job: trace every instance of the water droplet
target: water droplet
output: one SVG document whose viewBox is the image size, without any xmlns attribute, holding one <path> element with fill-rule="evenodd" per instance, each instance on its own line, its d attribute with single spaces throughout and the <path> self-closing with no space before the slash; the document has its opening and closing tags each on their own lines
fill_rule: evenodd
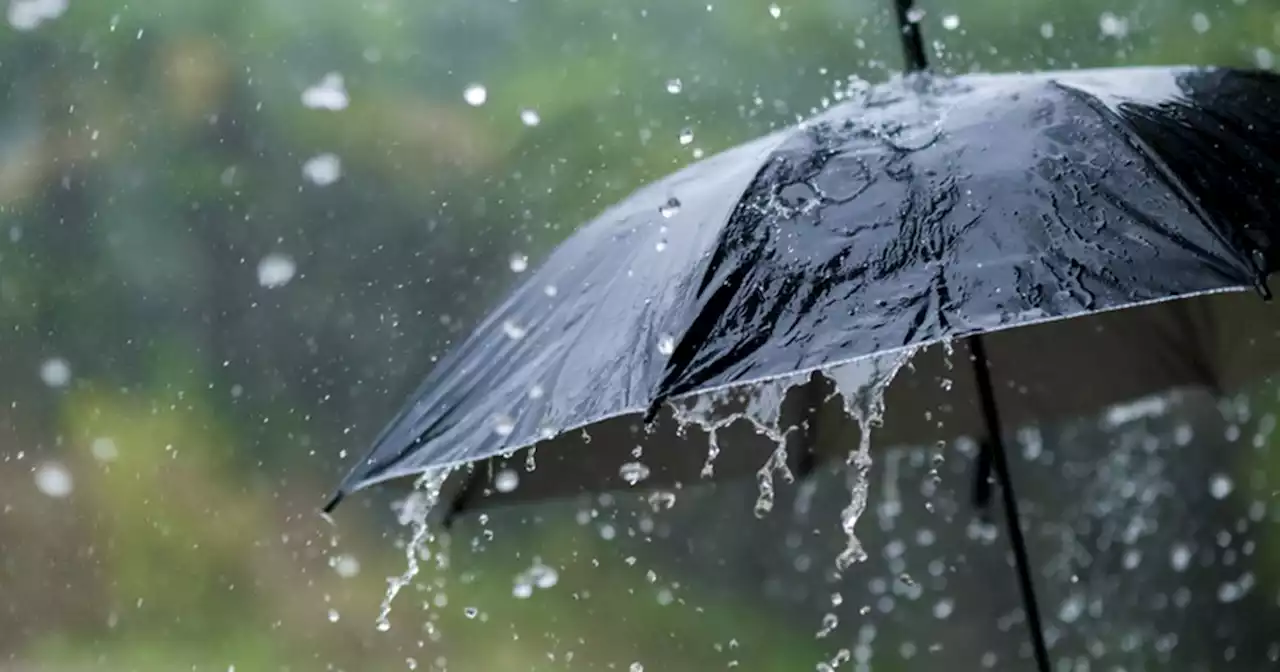
<svg viewBox="0 0 1280 672">
<path fill-rule="evenodd" d="M 638 483 L 646 479 L 650 476 L 650 468 L 644 464 L 639 462 L 629 462 L 622 465 L 619 470 L 619 474 L 629 485 L 634 486 Z"/>
<path fill-rule="evenodd" d="M 517 252 L 512 254 L 509 259 L 509 267 L 512 272 L 517 273 L 522 273 L 528 269 L 529 260 L 526 255 Z"/>
<path fill-rule="evenodd" d="M 495 474 L 494 485 L 495 489 L 503 493 L 509 493 L 514 491 L 519 485 L 519 476 L 514 470 L 508 469 L 504 469 Z"/>
<path fill-rule="evenodd" d="M 833 607 L 837 607 L 844 603 L 843 597 L 841 593 L 833 593 L 830 598 L 831 604 Z"/>
<path fill-rule="evenodd" d="M 666 249 L 668 244 L 666 240 L 660 240 L 655 243 L 654 248 L 656 252 L 662 252 Z"/>
<path fill-rule="evenodd" d="M 504 321 L 502 325 L 503 331 L 507 338 L 514 340 L 518 340 L 523 339 L 527 332 L 527 330 L 510 319 Z"/>
<path fill-rule="evenodd" d="M 543 288 L 543 293 L 548 297 L 555 298 L 558 294 L 558 288 L 554 285 L 548 285 Z"/>
<path fill-rule="evenodd" d="M 906 18 L 910 23 L 918 23 L 924 19 L 926 15 L 926 11 L 923 8 L 913 7 L 908 10 Z"/>
<path fill-rule="evenodd" d="M 336 111 L 345 109 L 349 103 L 349 98 L 346 90 L 343 76 L 336 72 L 331 72 L 324 75 L 319 82 L 304 90 L 302 97 L 302 103 L 309 108 Z"/>
<path fill-rule="evenodd" d="M 469 619 L 474 619 L 479 614 L 478 610 L 474 607 L 464 607 L 464 615 Z"/>
<path fill-rule="evenodd" d="M 1234 484 L 1231 478 L 1224 474 L 1219 473 L 1212 476 L 1210 480 L 1210 493 L 1215 499 L 1222 500 L 1229 496 L 1234 488 Z"/>
<path fill-rule="evenodd" d="M 58 18 L 68 9 L 69 0 L 10 0 L 7 15 L 8 22 L 15 30 L 22 31 L 33 30 L 46 21 Z"/>
<path fill-rule="evenodd" d="M 383 632 L 387 632 L 391 629 L 391 625 L 389 621 L 380 621 L 375 626 L 378 631 Z"/>
<path fill-rule="evenodd" d="M 678 94 L 682 92 L 683 88 L 683 84 L 680 78 L 667 79 L 666 86 L 666 91 L 671 94 Z"/>
<path fill-rule="evenodd" d="M 329 609 L 327 615 L 329 622 L 334 623 L 339 622 L 340 618 L 340 613 L 335 609 Z"/>
<path fill-rule="evenodd" d="M 781 17 L 782 11 L 780 7 L 775 3 L 771 3 L 768 8 L 768 12 L 772 18 L 777 19 Z"/>
<path fill-rule="evenodd" d="M 831 634 L 838 626 L 839 622 L 838 616 L 833 613 L 828 613 L 823 616 L 820 630 L 816 634 L 816 638 L 824 638 Z"/>
<path fill-rule="evenodd" d="M 74 486 L 71 474 L 64 466 L 56 462 L 46 462 L 36 469 L 34 475 L 36 487 L 44 495 L 55 498 L 64 498 L 70 495 Z"/>
<path fill-rule="evenodd" d="M 674 352 L 676 346 L 674 337 L 668 334 L 662 334 L 659 338 L 657 348 L 659 353 L 665 356 L 671 356 Z"/>
<path fill-rule="evenodd" d="M 270 253 L 261 259 L 257 267 L 258 284 L 265 288 L 277 288 L 288 284 L 296 274 L 296 263 L 290 256 L 280 253 Z"/>
<path fill-rule="evenodd" d="M 1054 36 L 1055 28 L 1053 24 L 1049 22 L 1043 22 L 1040 27 L 1040 35 L 1045 39 L 1050 39 Z"/>
<path fill-rule="evenodd" d="M 1200 34 L 1203 34 L 1209 31 L 1211 27 L 1211 21 L 1203 12 L 1195 12 L 1191 18 L 1191 23 L 1193 30 Z"/>
<path fill-rule="evenodd" d="M 118 458 L 119 453 L 117 445 L 111 437 L 98 437 L 93 440 L 90 449 L 91 453 L 95 459 L 101 462 L 111 462 Z"/>
<path fill-rule="evenodd" d="M 859 610 L 859 614 L 864 616 L 869 615 L 871 611 L 871 607 L 868 605 L 863 605 Z"/>
<path fill-rule="evenodd" d="M 534 127 L 539 125 L 541 120 L 539 113 L 535 110 L 526 108 L 520 112 L 520 119 L 523 124 L 528 127 Z"/>
<path fill-rule="evenodd" d="M 648 503 L 654 512 L 672 508 L 676 501 L 676 493 L 668 491 L 655 491 L 648 496 Z"/>
<path fill-rule="evenodd" d="M 545 394 L 545 389 L 541 385 L 535 384 L 529 388 L 527 395 L 531 399 L 541 399 Z"/>
<path fill-rule="evenodd" d="M 60 357 L 52 357 L 42 362 L 39 372 L 40 377 L 43 383 L 50 387 L 58 388 L 66 386 L 70 381 L 72 374 L 69 363 L 64 359 Z"/>
<path fill-rule="evenodd" d="M 487 91 L 486 87 L 478 83 L 474 83 L 464 88 L 463 97 L 467 104 L 477 107 L 485 104 L 487 100 Z"/>
<path fill-rule="evenodd" d="M 361 567 L 358 559 L 349 554 L 342 554 L 330 557 L 329 564 L 331 568 L 333 568 L 338 575 L 344 578 L 351 578 L 357 576 L 360 572 Z"/>
<path fill-rule="evenodd" d="M 336 182 L 341 176 L 341 159 L 334 153 L 324 153 L 313 157 L 305 162 L 303 166 L 303 175 L 309 181 L 318 186 L 328 186 Z"/>
<path fill-rule="evenodd" d="M 1111 12 L 1103 12 L 1099 18 L 1099 26 L 1100 30 L 1104 36 L 1111 37 L 1119 39 L 1127 36 L 1129 31 L 1129 23 L 1128 18 L 1122 18 Z"/>
<path fill-rule="evenodd" d="M 495 415 L 492 421 L 494 433 L 501 437 L 507 437 L 511 435 L 514 430 L 515 420 L 509 416 L 504 414 Z"/>
<path fill-rule="evenodd" d="M 955 30 L 959 28 L 960 24 L 960 16 L 953 14 L 947 14 L 942 19 L 942 26 L 947 30 Z"/>
<path fill-rule="evenodd" d="M 1170 564 L 1173 569 L 1178 572 L 1184 572 L 1188 567 L 1192 557 L 1192 550 L 1185 544 L 1179 543 L 1173 545 L 1170 552 Z"/>
<path fill-rule="evenodd" d="M 644 666 L 639 662 L 632 662 L 629 668 L 629 672 L 644 672 Z"/>
<path fill-rule="evenodd" d="M 659 207 L 659 212 L 662 217 L 668 219 L 673 217 L 680 211 L 681 203 L 677 198 L 671 196 L 664 204 Z"/>
<path fill-rule="evenodd" d="M 679 135 L 679 143 L 682 145 L 688 145 L 692 143 L 694 139 L 694 132 L 692 128 L 688 127 L 682 129 Z"/>
</svg>

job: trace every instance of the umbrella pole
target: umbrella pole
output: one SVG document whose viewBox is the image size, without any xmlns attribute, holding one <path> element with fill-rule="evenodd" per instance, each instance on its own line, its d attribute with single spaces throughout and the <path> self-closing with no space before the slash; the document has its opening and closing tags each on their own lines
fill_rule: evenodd
<svg viewBox="0 0 1280 672">
<path fill-rule="evenodd" d="M 907 73 L 924 71 L 927 67 L 927 59 L 923 44 L 922 35 L 917 21 L 912 20 L 914 0 L 895 0 L 895 6 L 904 58 L 904 69 Z"/>
<path fill-rule="evenodd" d="M 1032 641 L 1034 656 L 1039 672 L 1050 672 L 1051 666 L 1035 592 L 1033 576 L 1025 539 L 1022 532 L 1015 494 L 1004 444 L 984 342 L 979 335 L 968 339 L 987 437 L 981 448 L 979 473 L 982 474 L 981 463 L 986 460 L 995 473 L 1000 489 L 1006 516 L 1006 525 L 1014 555 L 1015 566 Z"/>
</svg>

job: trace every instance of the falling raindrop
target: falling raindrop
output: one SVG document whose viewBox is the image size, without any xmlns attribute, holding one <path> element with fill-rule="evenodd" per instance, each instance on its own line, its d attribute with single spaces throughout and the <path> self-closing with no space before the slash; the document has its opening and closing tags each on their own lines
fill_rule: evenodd
<svg viewBox="0 0 1280 672">
<path fill-rule="evenodd" d="M 632 662 L 629 668 L 629 672 L 644 672 L 644 665 L 639 662 Z"/>
<path fill-rule="evenodd" d="M 1221 500 L 1226 498 L 1234 490 L 1234 484 L 1231 478 L 1224 474 L 1219 473 L 1211 476 L 1210 483 L 1210 494 L 1216 499 Z"/>
<path fill-rule="evenodd" d="M 474 83 L 464 88 L 463 97 L 467 104 L 477 107 L 485 104 L 487 100 L 487 91 L 486 87 L 478 83 Z"/>
<path fill-rule="evenodd" d="M 94 458 L 101 462 L 111 462 L 117 459 L 119 453 L 118 448 L 114 440 L 108 437 L 98 437 L 93 440 L 90 447 L 90 451 Z"/>
<path fill-rule="evenodd" d="M 338 575 L 344 578 L 352 578 L 356 576 L 360 573 L 361 566 L 357 558 L 349 554 L 340 554 L 330 558 L 329 563 Z"/>
<path fill-rule="evenodd" d="M 669 219 L 675 216 L 680 211 L 681 203 L 677 198 L 671 196 L 664 204 L 659 207 L 659 212 L 662 217 Z"/>
<path fill-rule="evenodd" d="M 7 16 L 8 22 L 15 30 L 22 31 L 33 30 L 46 21 L 58 18 L 68 9 L 69 0 L 10 0 Z"/>
<path fill-rule="evenodd" d="M 303 164 L 303 176 L 309 181 L 318 186 L 328 186 L 336 182 L 341 176 L 341 160 L 335 153 L 324 153 L 311 158 Z"/>
<path fill-rule="evenodd" d="M 823 616 L 821 628 L 816 634 L 816 638 L 824 638 L 831 634 L 838 626 L 839 622 L 838 616 L 834 613 L 828 613 Z"/>
<path fill-rule="evenodd" d="M 666 86 L 666 91 L 671 94 L 678 94 L 682 92 L 683 88 L 683 84 L 680 78 L 667 79 Z"/>
<path fill-rule="evenodd" d="M 679 135 L 679 143 L 682 145 L 688 145 L 692 143 L 694 139 L 694 132 L 692 128 L 688 127 L 682 129 Z"/>
<path fill-rule="evenodd" d="M 46 462 L 38 467 L 34 474 L 36 487 L 42 494 L 54 498 L 64 498 L 70 495 L 73 490 L 73 480 L 69 471 L 61 464 L 54 462 Z"/>
<path fill-rule="evenodd" d="M 536 110 L 525 108 L 520 113 L 520 119 L 523 124 L 528 127 L 534 127 L 539 125 L 541 120 L 539 114 Z"/>
<path fill-rule="evenodd" d="M 676 501 L 676 493 L 668 491 L 655 491 L 648 496 L 648 503 L 654 512 L 658 512 L 662 510 L 671 509 L 674 505 Z"/>
<path fill-rule="evenodd" d="M 620 467 L 619 474 L 629 485 L 634 486 L 638 483 L 648 478 L 651 472 L 648 466 L 639 462 L 629 462 L 624 464 Z"/>
<path fill-rule="evenodd" d="M 257 271 L 258 282 L 260 286 L 271 289 L 281 287 L 289 283 L 293 278 L 296 272 L 296 264 L 292 257 L 282 253 L 269 253 L 258 262 Z"/>
<path fill-rule="evenodd" d="M 522 273 L 528 269 L 529 260 L 527 256 L 518 252 L 512 254 L 509 258 L 509 267 L 512 272 L 517 273 Z"/>
<path fill-rule="evenodd" d="M 508 469 L 503 469 L 496 474 L 494 480 L 494 486 L 497 491 L 504 493 L 510 493 L 517 489 L 519 482 L 519 476 L 514 470 Z"/>
<path fill-rule="evenodd" d="M 1040 34 L 1045 39 L 1050 39 L 1054 36 L 1055 28 L 1053 24 L 1049 22 L 1043 22 L 1040 27 Z"/>
<path fill-rule="evenodd" d="M 39 373 L 41 379 L 44 384 L 50 387 L 58 388 L 66 386 L 70 381 L 72 373 L 69 363 L 64 359 L 60 357 L 53 357 L 42 362 Z"/>
<path fill-rule="evenodd" d="M 953 14 L 947 14 L 942 19 L 942 26 L 947 30 L 955 30 L 959 28 L 960 24 L 960 16 Z"/>
<path fill-rule="evenodd" d="M 1203 12 L 1196 12 L 1192 15 L 1191 24 L 1194 31 L 1200 34 L 1203 34 L 1209 31 L 1211 27 L 1211 21 Z"/>
<path fill-rule="evenodd" d="M 926 15 L 926 11 L 923 8 L 913 7 L 907 12 L 907 20 L 912 23 L 918 23 L 924 19 Z"/>
<path fill-rule="evenodd" d="M 335 609 L 329 609 L 327 614 L 329 622 L 334 623 L 339 622 L 340 618 L 340 613 Z"/>
<path fill-rule="evenodd" d="M 309 108 L 336 111 L 345 109 L 349 103 L 349 98 L 346 90 L 343 76 L 336 72 L 330 72 L 323 76 L 319 82 L 305 89 L 302 95 L 302 103 Z"/>
<path fill-rule="evenodd" d="M 775 3 L 769 4 L 768 11 L 772 18 L 777 19 L 781 17 L 782 11 L 780 7 Z"/>
</svg>

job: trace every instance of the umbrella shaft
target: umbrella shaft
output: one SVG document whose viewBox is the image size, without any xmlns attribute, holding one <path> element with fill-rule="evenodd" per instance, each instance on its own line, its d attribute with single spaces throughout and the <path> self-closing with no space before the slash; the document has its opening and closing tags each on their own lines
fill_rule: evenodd
<svg viewBox="0 0 1280 672">
<path fill-rule="evenodd" d="M 1051 667 L 1035 592 L 1034 583 L 1028 550 L 1020 525 L 1020 517 L 1006 453 L 984 344 L 981 336 L 972 336 L 969 341 L 980 402 L 988 438 L 981 449 L 987 453 L 999 484 L 1006 516 L 1006 522 L 1015 561 L 1015 566 L 1032 642 L 1038 672 L 1050 672 Z"/>
</svg>

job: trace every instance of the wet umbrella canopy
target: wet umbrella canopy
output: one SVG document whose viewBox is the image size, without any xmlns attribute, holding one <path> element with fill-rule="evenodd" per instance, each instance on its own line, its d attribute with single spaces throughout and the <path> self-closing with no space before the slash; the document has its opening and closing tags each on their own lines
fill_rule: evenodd
<svg viewBox="0 0 1280 672">
<path fill-rule="evenodd" d="M 878 441 L 907 445 L 963 435 L 979 436 L 977 498 L 985 501 L 986 469 L 995 468 L 1009 520 L 1019 520 L 1002 435 L 1038 420 L 1072 417 L 1179 388 L 1219 394 L 1280 370 L 1280 312 L 1258 298 L 1280 259 L 1273 243 L 1280 231 L 1280 78 L 1266 73 L 1194 68 L 1143 68 L 938 78 L 916 73 L 886 85 L 861 88 L 817 118 L 721 154 L 643 189 L 580 230 L 438 367 L 343 483 L 339 495 L 379 482 L 423 472 L 455 507 L 467 508 L 642 486 L 664 496 L 713 475 L 758 474 L 758 512 L 772 508 L 775 476 L 809 476 L 829 457 L 847 458 L 866 475 L 872 425 Z M 1009 525 L 1039 669 L 1050 669 L 1020 525 Z M 852 529 L 867 504 L 866 483 L 859 480 L 841 519 L 851 539 L 840 568 L 865 555 Z M 923 51 L 912 21 L 904 21 L 908 59 L 919 66 Z M 450 466 L 491 461 L 446 483 Z"/>
</svg>

